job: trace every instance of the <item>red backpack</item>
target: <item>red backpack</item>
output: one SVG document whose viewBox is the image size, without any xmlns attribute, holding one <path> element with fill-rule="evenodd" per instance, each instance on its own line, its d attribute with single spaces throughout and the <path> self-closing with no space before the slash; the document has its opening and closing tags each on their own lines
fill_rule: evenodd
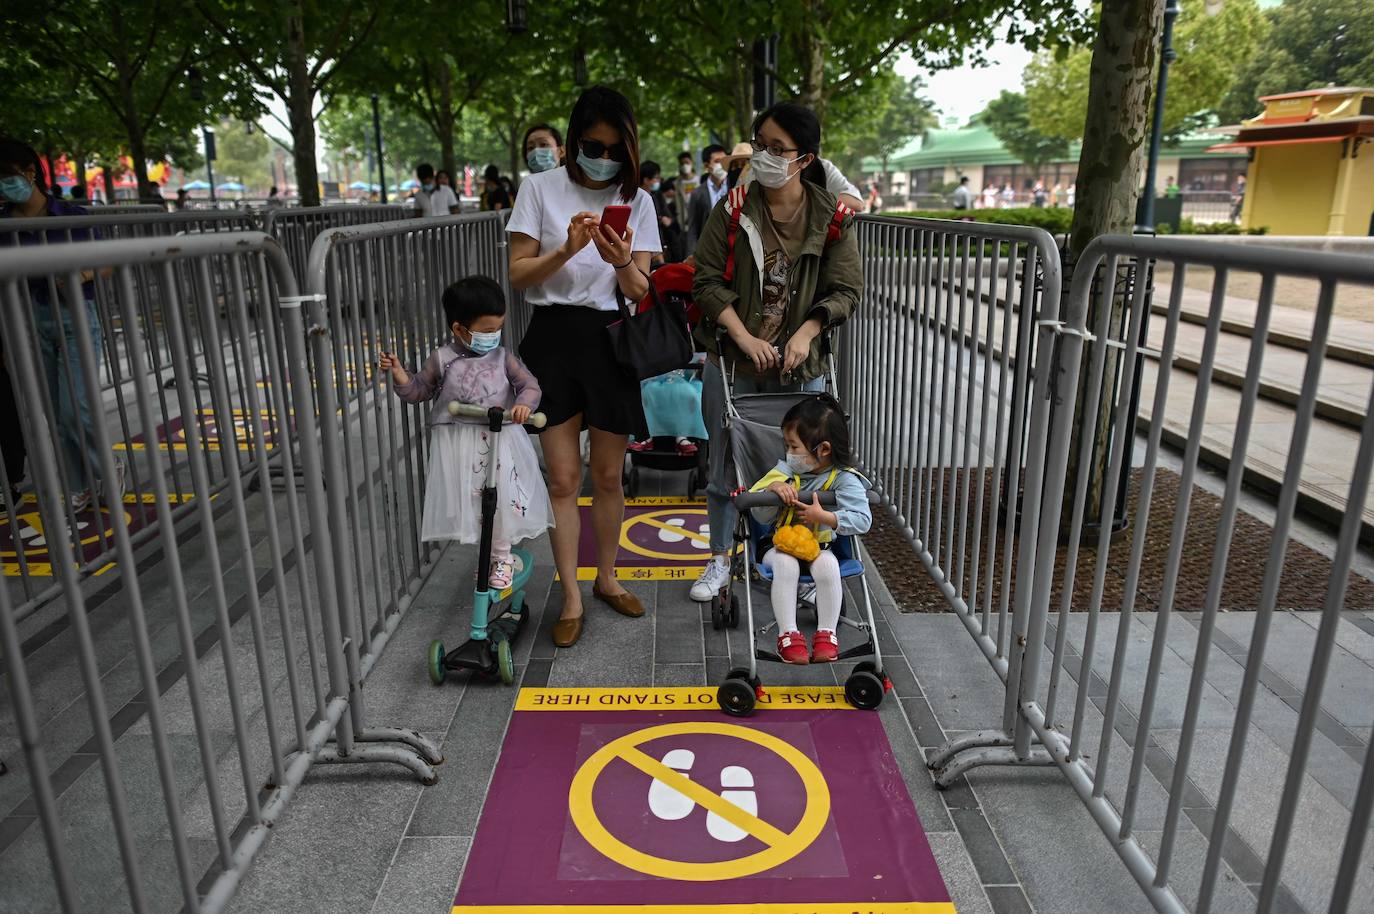
<svg viewBox="0 0 1374 914">
<path fill-rule="evenodd" d="M 735 248 L 743 207 L 747 193 L 746 187 L 738 186 L 730 191 L 726 204 L 730 209 L 730 217 L 727 229 L 727 257 L 722 278 L 727 282 L 732 281 L 735 267 Z M 854 214 L 853 210 L 841 202 L 837 201 L 835 211 L 828 226 L 825 244 L 827 248 L 840 238 L 843 221 Z"/>
</svg>

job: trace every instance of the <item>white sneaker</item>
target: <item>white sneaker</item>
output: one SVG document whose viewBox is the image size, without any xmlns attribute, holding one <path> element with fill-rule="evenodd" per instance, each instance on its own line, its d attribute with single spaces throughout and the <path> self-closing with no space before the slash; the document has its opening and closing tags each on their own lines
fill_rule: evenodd
<svg viewBox="0 0 1374 914">
<path fill-rule="evenodd" d="M 107 483 L 102 486 L 102 494 L 107 504 L 121 503 L 126 490 L 126 464 L 121 460 L 115 460 L 116 477 L 112 485 Z"/>
<path fill-rule="evenodd" d="M 708 563 L 691 589 L 690 594 L 691 599 L 698 602 L 706 602 L 711 600 L 728 582 L 730 574 L 728 562 L 714 557 Z"/>
<path fill-rule="evenodd" d="M 73 514 L 78 514 L 86 510 L 90 505 L 92 501 L 91 491 L 87 490 L 74 495 L 70 496 L 70 506 Z"/>
</svg>

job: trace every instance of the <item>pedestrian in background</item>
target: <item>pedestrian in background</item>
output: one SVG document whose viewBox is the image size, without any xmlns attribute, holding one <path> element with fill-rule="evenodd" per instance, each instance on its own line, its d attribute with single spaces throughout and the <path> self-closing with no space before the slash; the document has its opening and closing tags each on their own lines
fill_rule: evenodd
<svg viewBox="0 0 1374 914">
<path fill-rule="evenodd" d="M 498 211 L 510 209 L 512 205 L 511 195 L 507 186 L 502 180 L 498 166 L 491 164 L 484 170 L 484 186 L 480 198 L 480 210 L 485 211 Z"/>
<path fill-rule="evenodd" d="M 551 125 L 541 123 L 532 126 L 526 131 L 522 145 L 526 163 L 532 175 L 555 169 L 563 165 L 565 155 L 561 133 Z"/>
<path fill-rule="evenodd" d="M 955 210 L 965 210 L 973 208 L 974 202 L 974 194 L 969 185 L 969 176 L 961 176 L 958 186 L 953 193 L 952 198 L 952 205 Z"/>
<path fill-rule="evenodd" d="M 416 204 L 418 217 L 442 217 L 459 212 L 459 202 L 451 187 L 439 185 L 436 181 L 435 170 L 430 163 L 421 163 L 416 168 L 416 178 L 420 183 L 420 187 L 413 198 Z"/>
<path fill-rule="evenodd" d="M 726 163 L 727 155 L 725 148 L 717 144 L 710 144 L 703 149 L 701 155 L 704 173 L 701 182 L 690 199 L 688 217 L 688 255 L 693 252 L 704 226 L 712 211 L 728 192 Z"/>
</svg>

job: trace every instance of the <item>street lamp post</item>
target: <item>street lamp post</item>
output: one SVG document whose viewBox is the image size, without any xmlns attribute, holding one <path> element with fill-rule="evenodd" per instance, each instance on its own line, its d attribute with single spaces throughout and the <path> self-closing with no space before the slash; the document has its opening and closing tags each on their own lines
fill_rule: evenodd
<svg viewBox="0 0 1374 914">
<path fill-rule="evenodd" d="M 203 131 L 203 135 L 207 173 L 207 178 L 209 185 L 209 198 L 212 203 L 216 201 L 215 183 L 212 163 L 216 157 L 215 148 L 215 133 L 207 126 Z"/>
<path fill-rule="evenodd" d="M 372 93 L 371 99 L 373 118 L 373 128 L 376 150 L 376 156 L 378 168 L 380 195 L 380 203 L 387 203 L 387 191 L 385 181 L 385 175 L 382 137 L 380 124 L 379 99 L 377 93 Z"/>
<path fill-rule="evenodd" d="M 1160 62 L 1154 101 L 1151 137 L 1146 170 L 1144 189 L 1137 208 L 1137 231 L 1153 232 L 1155 225 L 1156 174 L 1160 149 L 1168 71 L 1170 65 L 1177 57 L 1172 45 L 1173 25 L 1181 10 L 1178 0 L 1167 0 L 1164 12 Z"/>
</svg>

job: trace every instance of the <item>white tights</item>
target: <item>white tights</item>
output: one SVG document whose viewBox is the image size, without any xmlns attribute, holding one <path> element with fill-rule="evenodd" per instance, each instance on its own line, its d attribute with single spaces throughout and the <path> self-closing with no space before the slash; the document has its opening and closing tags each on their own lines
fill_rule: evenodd
<svg viewBox="0 0 1374 914">
<path fill-rule="evenodd" d="M 771 548 L 762 561 L 773 570 L 771 599 L 780 634 L 797 630 L 797 603 L 800 566 L 797 558 Z M 819 630 L 836 631 L 841 611 L 842 587 L 838 561 L 832 551 L 824 550 L 810 565 L 810 574 L 816 585 L 816 600 Z"/>
</svg>

